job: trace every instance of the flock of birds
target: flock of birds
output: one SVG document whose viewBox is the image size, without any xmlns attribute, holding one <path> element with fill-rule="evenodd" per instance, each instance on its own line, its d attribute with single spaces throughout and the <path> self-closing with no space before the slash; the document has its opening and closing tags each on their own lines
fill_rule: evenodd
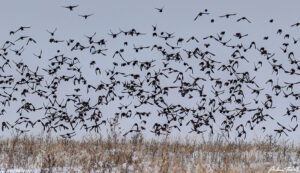
<svg viewBox="0 0 300 173">
<path fill-rule="evenodd" d="M 5 41 L 0 49 L 0 106 L 1 130 L 15 129 L 23 133 L 39 125 L 46 131 L 65 132 L 60 136 L 67 138 L 74 136 L 78 130 L 101 132 L 101 126 L 112 125 L 111 118 L 130 119 L 135 119 L 134 123 L 123 135 L 135 132 L 142 132 L 146 130 L 147 120 L 156 121 L 150 125 L 150 131 L 157 135 L 163 135 L 171 133 L 173 129 L 180 131 L 182 127 L 190 127 L 189 133 L 201 134 L 206 133 L 214 134 L 217 126 L 222 131 L 229 135 L 232 131 L 240 138 L 246 138 L 248 132 L 257 128 L 265 132 L 266 127 L 261 124 L 274 120 L 278 127 L 271 130 L 280 136 L 296 131 L 298 125 L 297 112 L 300 107 L 292 102 L 300 100 L 300 93 L 296 92 L 300 84 L 297 80 L 300 74 L 300 62 L 290 47 L 298 44 L 298 40 L 280 29 L 276 30 L 278 37 L 282 37 L 283 42 L 279 53 L 272 53 L 254 41 L 250 42 L 244 41 L 248 34 L 236 33 L 232 36 L 225 31 L 204 37 L 192 36 L 188 38 L 178 37 L 173 33 L 159 30 L 158 26 L 152 24 L 152 33 L 146 33 L 133 29 L 115 32 L 109 31 L 107 38 L 97 39 L 96 32 L 89 36 L 85 34 L 86 42 L 80 42 L 72 38 L 64 39 L 56 38 L 57 27 L 52 31 L 47 30 L 49 37 L 49 44 L 65 48 L 57 50 L 55 56 L 44 55 L 42 50 L 37 53 L 32 53 L 32 57 L 24 57 L 25 50 L 40 43 L 34 38 L 27 35 L 32 26 L 22 26 L 9 32 L 10 40 Z M 291 118 L 288 127 L 277 121 L 269 111 L 277 108 L 273 100 L 278 97 L 292 100 L 286 110 L 285 116 Z M 131 48 L 129 41 L 122 41 L 122 46 L 117 49 L 108 49 L 107 45 L 110 40 L 120 40 L 130 37 L 145 37 L 148 36 L 160 43 L 137 46 L 133 43 Z M 261 70 L 264 74 L 264 69 L 272 69 L 272 78 L 262 82 L 257 81 L 255 74 Z M 245 17 L 237 17 L 239 14 L 225 14 L 218 17 L 230 20 L 251 24 L 250 20 Z M 155 54 L 158 58 L 152 57 L 145 61 L 138 59 L 133 59 L 125 54 L 130 51 L 137 55 L 143 52 L 147 54 Z M 213 44 L 227 49 L 231 52 L 230 56 L 221 59 L 216 50 L 209 50 Z M 73 57 L 67 56 L 68 52 L 82 52 L 90 55 L 89 67 L 83 66 L 82 61 L 89 61 L 78 56 Z M 2 118 L 8 115 L 6 109 L 12 106 L 16 108 L 17 118 L 13 123 Z M 40 60 L 45 64 L 45 68 L 40 65 L 34 68 L 24 62 L 22 58 L 31 58 Z M 99 57 L 112 59 L 112 68 L 106 69 L 97 64 Z M 107 107 L 112 104 L 117 106 L 112 110 L 116 112 L 107 119 L 102 112 L 103 107 Z M 195 22 L 205 15 L 211 15 L 206 8 L 194 17 Z M 260 58 L 252 58 L 247 56 L 248 52 L 257 53 Z M 278 78 L 282 74 L 288 75 L 295 82 L 289 82 L 287 78 Z M 72 11 L 79 5 L 70 5 L 62 7 Z M 33 112 L 39 112 L 40 118 L 33 120 L 32 116 Z M 159 13 L 164 13 L 164 7 L 155 9 Z M 58 91 L 68 85 L 66 93 Z M 94 14 L 79 15 L 86 19 Z M 300 23 L 295 23 L 290 27 L 298 27 Z M 91 74 L 96 75 L 89 81 Z M 262 40 L 269 40 L 268 35 Z M 284 56 L 277 57 L 280 52 Z M 286 63 L 281 63 L 280 57 Z M 85 74 L 85 69 L 90 72 Z M 272 18 L 269 22 L 274 23 Z"/>
</svg>

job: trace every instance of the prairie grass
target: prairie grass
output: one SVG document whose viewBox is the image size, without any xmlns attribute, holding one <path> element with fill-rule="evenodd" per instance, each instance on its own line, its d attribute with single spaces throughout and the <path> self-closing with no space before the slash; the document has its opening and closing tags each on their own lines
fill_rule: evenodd
<svg viewBox="0 0 300 173">
<path fill-rule="evenodd" d="M 186 138 L 187 139 L 172 138 L 167 136 L 159 140 L 145 140 L 141 134 L 135 134 L 129 138 L 124 137 L 115 132 L 111 132 L 105 140 L 102 136 L 92 137 L 94 136 L 85 137 L 81 140 L 64 139 L 60 137 L 51 137 L 51 134 L 30 136 L 25 134 L 16 134 L 12 137 L 4 139 L 0 139 L 0 165 L 1 171 L 7 171 L 19 168 L 26 170 L 38 169 L 42 172 L 152 172 L 170 173 L 187 172 L 218 172 L 222 173 L 231 172 L 267 172 L 273 166 L 282 167 L 295 166 L 300 160 L 300 147 L 284 142 L 278 142 L 274 137 L 270 136 L 266 140 L 250 142 L 236 141 L 230 142 L 221 138 L 199 142 L 195 140 Z"/>
</svg>

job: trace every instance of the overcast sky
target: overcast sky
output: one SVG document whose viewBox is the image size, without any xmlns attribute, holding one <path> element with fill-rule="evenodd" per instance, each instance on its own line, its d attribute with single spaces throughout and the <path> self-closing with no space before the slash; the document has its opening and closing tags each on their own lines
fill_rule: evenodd
<svg viewBox="0 0 300 173">
<path fill-rule="evenodd" d="M 286 2 L 286 1 L 269 0 L 261 1 L 257 0 L 249 1 L 232 0 L 222 1 L 211 1 L 193 0 L 189 1 L 171 0 L 157 0 L 153 1 L 137 0 L 120 1 L 114 0 L 107 1 L 95 0 L 76 0 L 72 1 L 62 0 L 47 0 L 49 1 L 33 0 L 20 1 L 16 0 L 11 0 L 7 1 L 2 1 L 0 7 L 1 24 L 0 31 L 0 44 L 2 44 L 7 40 L 16 40 L 18 36 L 10 36 L 9 32 L 17 29 L 21 26 L 31 26 L 31 28 L 20 35 L 28 35 L 37 40 L 38 44 L 27 47 L 22 57 L 23 61 L 34 67 L 45 64 L 46 60 L 55 55 L 57 48 L 64 52 L 68 50 L 64 46 L 50 45 L 48 41 L 50 37 L 46 30 L 52 31 L 56 28 L 55 38 L 62 40 L 66 40 L 72 38 L 81 41 L 88 42 L 84 35 L 90 36 L 97 31 L 96 38 L 108 40 L 107 48 L 110 49 L 106 58 L 89 57 L 89 54 L 67 52 L 71 56 L 77 56 L 81 58 L 82 68 L 86 71 L 87 77 L 91 82 L 95 79 L 89 73 L 89 63 L 92 59 L 96 59 L 97 65 L 101 66 L 103 70 L 112 66 L 111 56 L 115 50 L 122 46 L 124 41 L 129 41 L 129 47 L 134 46 L 160 44 L 159 40 L 151 38 L 152 25 L 156 25 L 159 31 L 166 31 L 171 33 L 175 33 L 176 38 L 180 37 L 187 38 L 194 35 L 200 38 L 210 35 L 215 35 L 221 31 L 225 31 L 232 35 L 238 32 L 250 35 L 245 38 L 245 42 L 256 41 L 258 45 L 263 46 L 276 53 L 276 58 L 280 59 L 281 53 L 280 47 L 283 42 L 282 36 L 280 39 L 276 33 L 279 28 L 285 33 L 291 34 L 295 38 L 300 38 L 300 27 L 291 28 L 290 25 L 300 21 L 299 7 L 300 2 L 295 0 Z M 285 100 L 280 97 L 275 99 L 275 104 L 278 108 L 268 113 L 275 115 L 275 119 L 288 127 L 291 119 L 282 116 L 285 112 L 285 107 L 281 105 L 288 105 L 291 100 Z M 108 34 L 110 30 L 117 33 L 119 29 L 129 30 L 133 28 L 147 34 L 145 37 L 112 39 Z M 209 50 L 218 55 L 218 58 L 226 58 L 232 51 L 213 44 Z M 257 80 L 263 83 L 272 75 L 269 65 L 264 67 L 256 74 Z M 7 120 L 12 121 L 16 119 L 15 108 L 13 105 L 8 111 L 11 115 L 5 117 L 1 117 L 0 121 Z M 208 9 L 210 15 L 201 17 L 195 21 L 193 20 L 199 12 Z M 237 16 L 232 19 L 224 19 L 217 17 L 228 13 L 237 13 Z M 283 81 L 299 81 L 298 77 L 278 76 Z M 39 60 L 32 56 L 33 53 L 38 54 L 41 49 L 43 50 L 43 55 L 47 58 Z M 236 23 L 236 18 L 246 16 L 252 23 L 243 22 Z M 276 124 L 276 120 L 272 123 L 265 123 L 265 126 L 270 128 L 270 134 L 275 134 L 272 130 Z M 296 136 L 300 134 L 298 130 L 287 138 L 299 142 L 300 141 Z M 260 55 L 250 52 L 247 56 L 259 61 Z M 79 5 L 73 12 L 61 6 L 67 6 L 69 5 Z M 259 130 L 248 135 L 252 137 L 264 135 Z M 139 55 L 145 61 L 150 55 L 146 52 Z M 86 20 L 79 16 L 85 14 L 94 14 Z M 129 120 L 123 120 L 121 124 L 125 130 Z M 112 113 L 113 104 L 111 107 L 103 111 L 108 114 Z M 185 105 L 191 104 L 188 100 L 178 101 Z M 68 93 L 68 86 L 64 86 L 61 92 Z M 164 6 L 163 13 L 159 13 L 155 8 L 160 8 Z M 127 54 L 127 58 L 136 56 L 133 52 Z M 269 36 L 271 40 L 267 41 L 262 40 L 264 36 Z M 161 121 L 153 115 L 152 122 Z M 240 120 L 245 123 L 250 117 Z M 271 25 L 269 22 L 270 18 L 275 20 Z M 148 132 L 145 134 L 150 137 L 154 135 Z M 21 57 L 11 57 L 16 61 Z M 35 115 L 32 119 L 37 119 L 39 115 Z M 298 47 L 294 46 L 295 54 Z M 214 19 L 214 23 L 210 23 L 211 19 Z M 173 40 L 172 44 L 176 44 L 176 40 Z M 151 54 L 151 56 L 158 56 L 158 54 Z M 35 129 L 32 131 L 40 131 L 40 129 Z M 245 68 L 253 69 L 246 65 Z M 199 64 L 196 61 L 190 63 Z M 192 105 L 198 101 L 195 99 Z M 190 130 L 183 130 L 184 133 Z M 221 73 L 219 77 L 223 77 Z"/>
</svg>

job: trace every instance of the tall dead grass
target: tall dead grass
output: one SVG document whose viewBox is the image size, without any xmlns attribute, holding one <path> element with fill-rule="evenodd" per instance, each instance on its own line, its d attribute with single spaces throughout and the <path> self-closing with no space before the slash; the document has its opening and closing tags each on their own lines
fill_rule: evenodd
<svg viewBox="0 0 300 173">
<path fill-rule="evenodd" d="M 270 136 L 267 140 L 259 141 L 255 141 L 250 143 L 241 141 L 229 142 L 221 138 L 199 142 L 186 138 L 185 140 L 166 137 L 161 140 L 145 140 L 141 134 L 135 134 L 131 138 L 121 137 L 116 131 L 112 131 L 105 140 L 102 136 L 94 137 L 90 136 L 79 140 L 64 139 L 57 137 L 53 137 L 49 134 L 46 136 L 41 135 L 33 136 L 17 134 L 8 139 L 0 139 L 0 166 L 3 171 L 16 168 L 20 168 L 29 169 L 38 168 L 43 172 L 58 172 L 68 169 L 67 172 L 163 172 L 221 172 L 267 172 L 271 166 L 292 166 L 293 161 L 300 161 L 300 147 L 289 144 L 286 142 L 278 142 L 274 137 Z"/>
</svg>

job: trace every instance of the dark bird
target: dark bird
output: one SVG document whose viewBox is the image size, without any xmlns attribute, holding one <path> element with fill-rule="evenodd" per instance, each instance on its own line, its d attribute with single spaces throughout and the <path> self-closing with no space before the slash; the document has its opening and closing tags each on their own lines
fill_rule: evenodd
<svg viewBox="0 0 300 173">
<path fill-rule="evenodd" d="M 291 25 L 291 27 L 296 27 L 300 26 L 300 23 L 298 22 L 296 23 Z"/>
<path fill-rule="evenodd" d="M 54 36 L 55 32 L 56 32 L 57 28 L 55 28 L 54 31 L 50 32 L 49 30 L 45 30 L 52 36 Z"/>
<path fill-rule="evenodd" d="M 226 14 L 218 17 L 223 18 L 225 18 L 223 17 L 229 18 L 229 17 L 237 15 L 236 13 L 232 14 Z"/>
<path fill-rule="evenodd" d="M 77 15 L 84 18 L 85 19 L 86 19 L 91 16 L 95 14 L 89 14 L 87 15 Z"/>
<path fill-rule="evenodd" d="M 34 54 L 33 55 L 40 59 L 42 58 L 42 49 L 39 54 L 40 55 Z"/>
<path fill-rule="evenodd" d="M 164 8 L 164 7 L 160 8 L 154 8 L 160 13 L 162 13 Z"/>
<path fill-rule="evenodd" d="M 189 38 L 186 42 L 190 42 L 192 40 L 197 41 L 195 42 L 199 43 L 199 40 L 195 37 L 193 36 Z"/>
<path fill-rule="evenodd" d="M 70 10 L 70 11 L 74 11 L 72 10 L 80 5 L 70 5 L 68 6 L 63 6 L 61 7 L 66 8 Z"/>
<path fill-rule="evenodd" d="M 29 26 L 30 27 L 24 26 L 20 26 L 18 30 L 14 32 L 23 31 L 26 29 L 32 28 Z"/>
<path fill-rule="evenodd" d="M 198 18 L 199 17 L 204 16 L 202 15 L 207 15 L 211 14 L 207 12 L 207 9 L 205 9 L 205 12 L 199 12 L 195 18 L 194 19 L 195 22 Z"/>
<path fill-rule="evenodd" d="M 250 23 L 252 22 L 245 17 L 240 17 L 242 18 L 237 19 L 237 22 L 239 22 L 243 20 L 248 21 L 246 22 Z"/>
</svg>

